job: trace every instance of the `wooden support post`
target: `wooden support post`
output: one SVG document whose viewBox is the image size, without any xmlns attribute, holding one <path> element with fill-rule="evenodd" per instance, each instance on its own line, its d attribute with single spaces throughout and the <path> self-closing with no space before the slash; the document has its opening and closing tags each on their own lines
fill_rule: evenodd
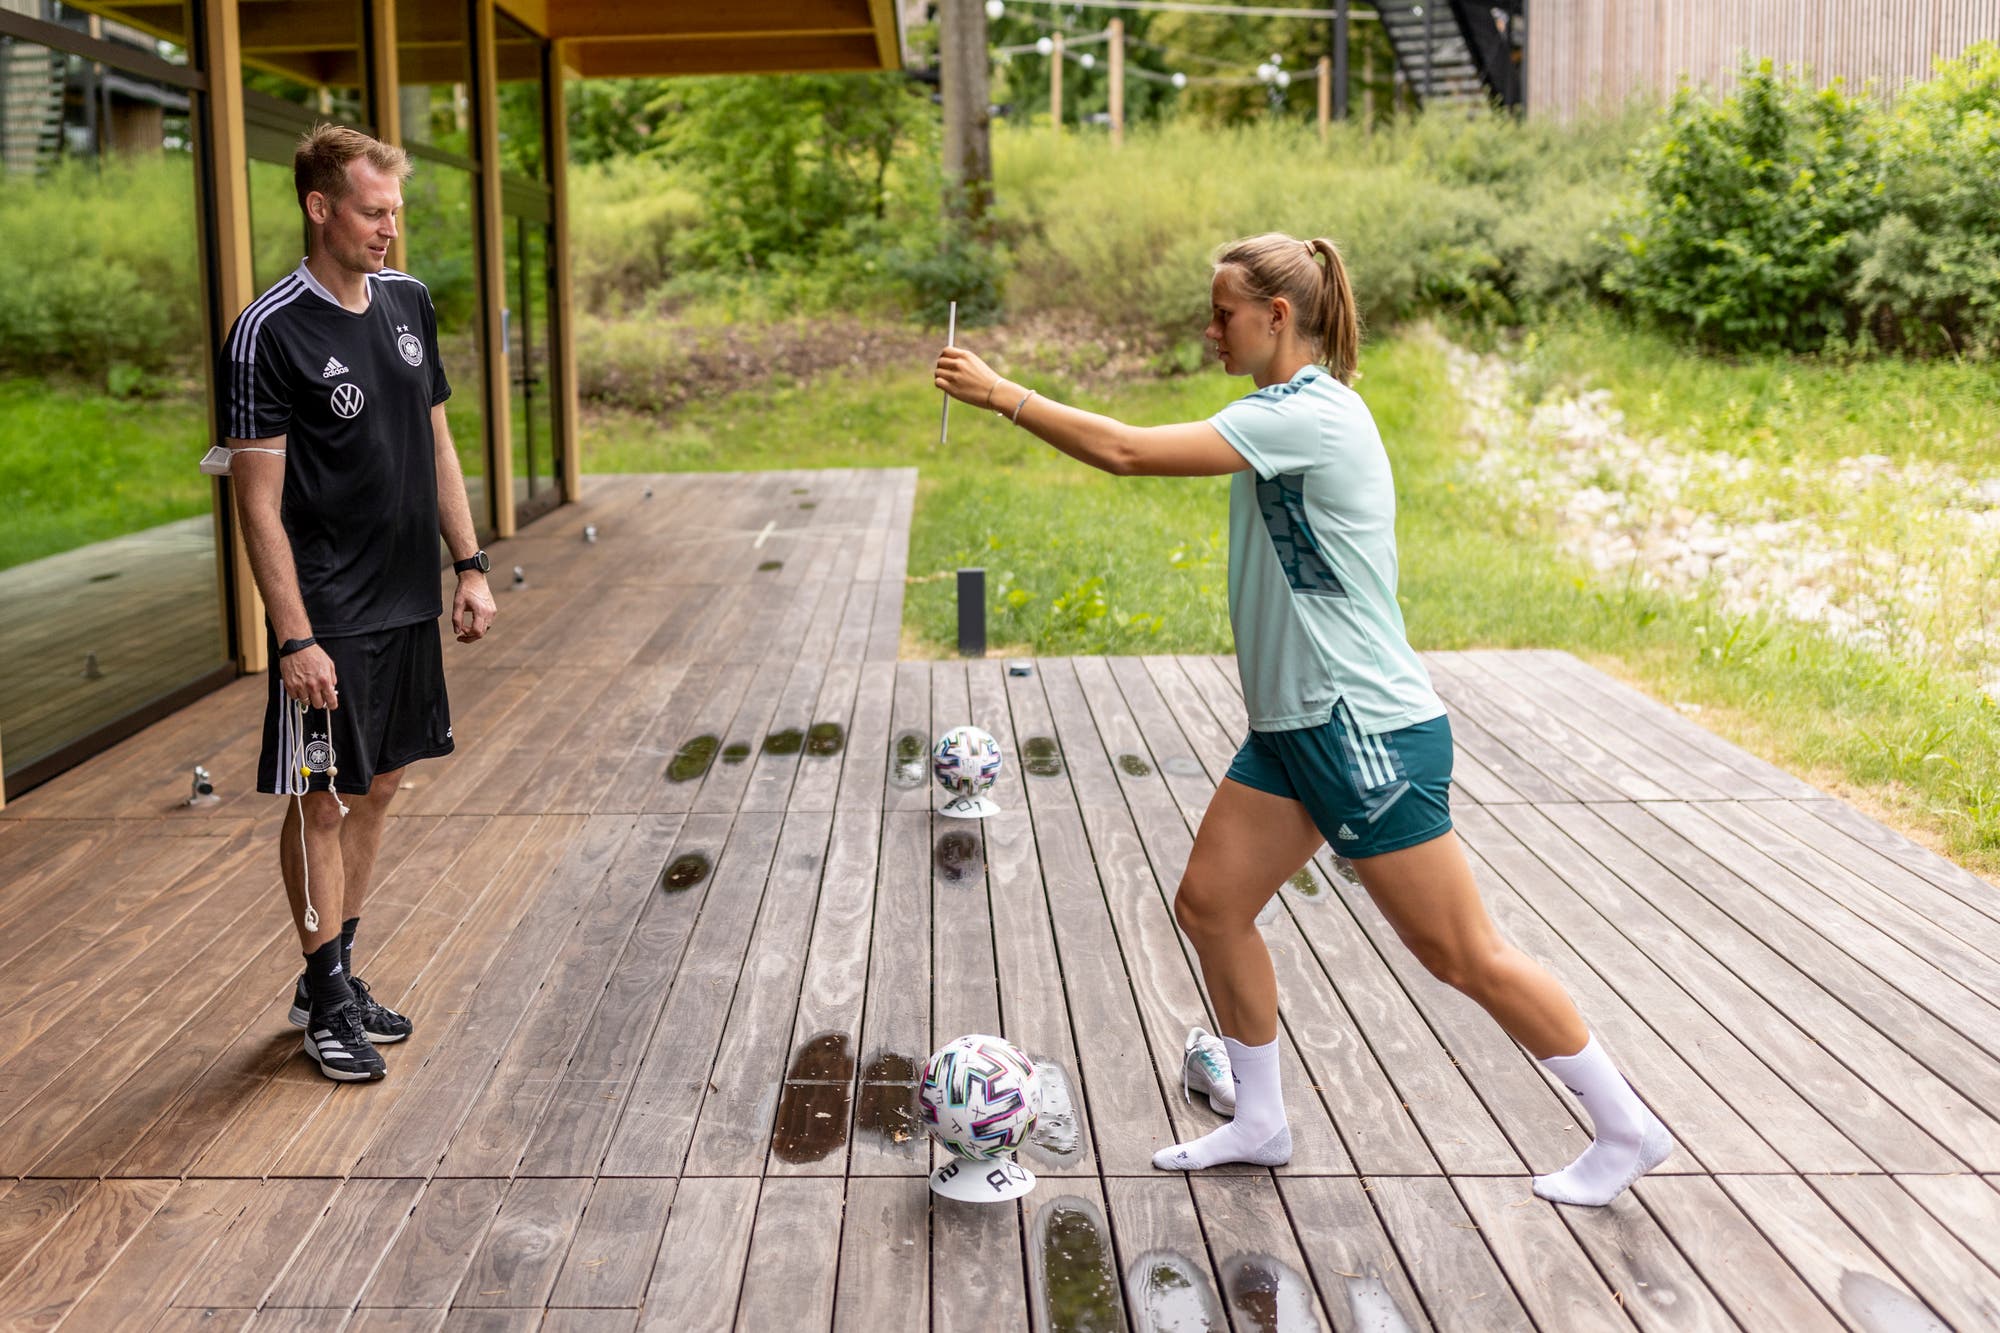
<svg viewBox="0 0 2000 1333">
<path fill-rule="evenodd" d="M 212 331 L 211 346 L 220 347 L 232 321 L 255 299 L 251 241 L 238 0 L 210 0 L 203 10 L 202 59 L 208 86 L 198 131 L 205 139 L 202 185 L 213 229 L 210 279 L 218 324 Z M 228 481 L 216 478 L 211 489 L 216 533 L 226 535 L 217 546 L 218 597 L 227 603 L 238 668 L 246 674 L 266 669 L 265 610 L 255 584 L 242 532 L 231 509 L 232 495 Z M 211 389 L 211 430 L 217 442 L 223 437 L 221 404 Z"/>
<path fill-rule="evenodd" d="M 1321 56 L 1317 63 L 1317 114 L 1319 139 L 1323 144 L 1329 139 L 1332 103 L 1332 60 L 1330 56 Z"/>
<path fill-rule="evenodd" d="M 992 196 L 990 133 L 989 51 L 984 0 L 944 0 L 939 9 L 941 31 L 939 62 L 943 119 L 943 163 L 947 213 L 977 222 L 986 215 Z"/>
<path fill-rule="evenodd" d="M 1063 121 L 1063 71 L 1065 42 L 1063 33 L 1058 32 L 1053 35 L 1053 44 L 1050 61 L 1050 108 L 1052 131 L 1057 134 L 1061 134 Z"/>
<path fill-rule="evenodd" d="M 557 42 L 552 51 L 549 95 L 550 153 L 553 202 L 553 251 L 555 298 L 552 304 L 551 367 L 557 382 L 557 436 L 560 451 L 558 479 L 564 503 L 577 501 L 581 493 L 580 414 L 575 362 L 574 320 L 575 316 L 567 150 L 566 83 L 569 75 L 564 63 L 569 51 L 569 43 Z"/>
<path fill-rule="evenodd" d="M 1348 0 L 1336 0 L 1331 49 L 1332 118 L 1345 122 L 1350 117 L 1350 62 L 1349 41 L 1350 33 Z"/>
<path fill-rule="evenodd" d="M 1120 17 L 1109 20 L 1109 66 L 1110 132 L 1112 147 L 1117 148 L 1122 146 L 1124 131 L 1124 23 Z"/>
<path fill-rule="evenodd" d="M 496 16 L 493 0 L 478 0 L 474 8 L 476 157 L 479 165 L 479 269 L 482 292 L 484 377 L 488 454 L 488 487 L 495 537 L 512 538 L 516 528 L 511 445 L 511 377 L 506 318 L 507 289 L 497 119 L 497 71 Z"/>
<path fill-rule="evenodd" d="M 398 0 L 370 0 L 370 46 L 372 111 L 376 138 L 385 143 L 400 146 L 404 143 L 401 122 L 401 91 L 396 33 Z M 400 221 L 398 233 L 391 243 L 386 262 L 387 266 L 399 270 L 406 270 L 406 251 Z"/>
</svg>

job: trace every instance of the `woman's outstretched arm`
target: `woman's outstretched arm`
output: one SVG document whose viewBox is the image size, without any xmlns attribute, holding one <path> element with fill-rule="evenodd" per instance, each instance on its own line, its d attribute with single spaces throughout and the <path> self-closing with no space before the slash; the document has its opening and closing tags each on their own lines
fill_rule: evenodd
<svg viewBox="0 0 2000 1333">
<path fill-rule="evenodd" d="M 1223 475 L 1247 469 L 1250 464 L 1206 421 L 1151 427 L 1134 427 L 1103 415 L 1064 405 L 998 376 L 980 357 L 964 348 L 947 348 L 939 355 L 934 375 L 937 387 L 966 403 L 996 411 L 1072 458 L 1116 475 L 1189 476 Z"/>
</svg>

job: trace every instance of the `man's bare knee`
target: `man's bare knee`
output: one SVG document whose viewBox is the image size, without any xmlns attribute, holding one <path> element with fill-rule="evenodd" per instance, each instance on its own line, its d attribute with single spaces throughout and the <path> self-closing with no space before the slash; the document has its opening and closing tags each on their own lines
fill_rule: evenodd
<svg viewBox="0 0 2000 1333">
<path fill-rule="evenodd" d="M 339 804 L 332 792 L 312 792 L 304 795 L 301 802 L 304 822 L 309 833 L 316 834 L 337 833 L 341 825 L 342 817 Z"/>
</svg>

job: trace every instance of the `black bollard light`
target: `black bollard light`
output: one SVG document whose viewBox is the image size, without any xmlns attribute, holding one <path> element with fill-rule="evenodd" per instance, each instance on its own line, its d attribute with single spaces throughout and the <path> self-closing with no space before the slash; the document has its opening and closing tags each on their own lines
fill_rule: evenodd
<svg viewBox="0 0 2000 1333">
<path fill-rule="evenodd" d="M 961 656 L 984 657 L 986 650 L 985 573 L 984 568 L 960 568 L 957 573 L 958 615 L 958 650 Z"/>
</svg>

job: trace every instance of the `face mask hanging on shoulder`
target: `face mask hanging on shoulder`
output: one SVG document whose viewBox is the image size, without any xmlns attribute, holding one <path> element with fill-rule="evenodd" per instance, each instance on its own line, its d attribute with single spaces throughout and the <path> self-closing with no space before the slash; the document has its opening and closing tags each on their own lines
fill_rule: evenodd
<svg viewBox="0 0 2000 1333">
<path fill-rule="evenodd" d="M 227 477 L 231 475 L 231 461 L 234 453 L 258 453 L 269 454 L 283 458 L 287 451 L 261 448 L 245 448 L 232 451 L 224 446 L 216 445 L 211 447 L 200 461 L 199 470 L 206 475 L 218 477 Z"/>
</svg>

